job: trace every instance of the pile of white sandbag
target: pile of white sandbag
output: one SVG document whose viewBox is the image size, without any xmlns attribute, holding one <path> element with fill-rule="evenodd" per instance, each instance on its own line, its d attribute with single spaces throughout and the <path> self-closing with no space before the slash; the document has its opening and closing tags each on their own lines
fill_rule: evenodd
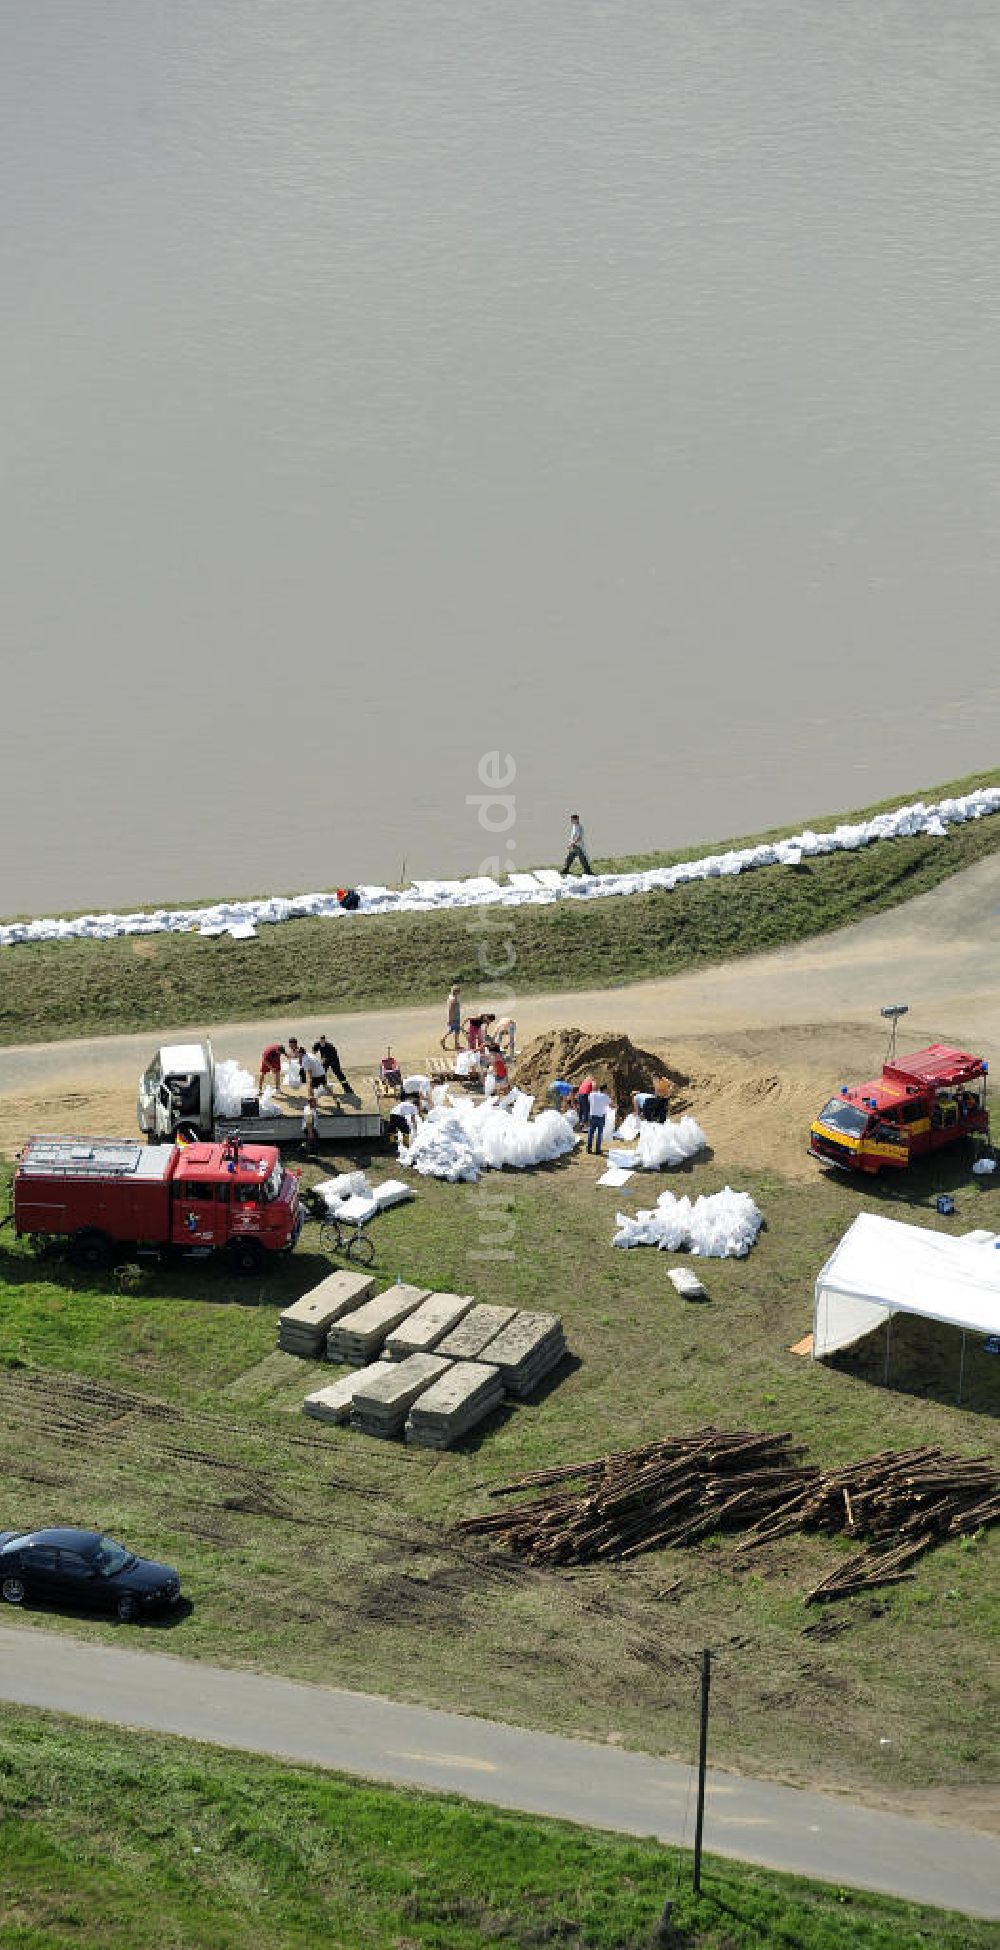
<svg viewBox="0 0 1000 1950">
<path fill-rule="evenodd" d="M 379 1213 L 414 1197 L 413 1188 L 397 1179 L 388 1179 L 375 1184 L 371 1184 L 363 1171 L 340 1174 L 334 1179 L 322 1181 L 314 1187 L 331 1216 L 349 1225 L 363 1225 Z"/>
<path fill-rule="evenodd" d="M 617 1214 L 618 1229 L 612 1243 L 619 1247 L 651 1246 L 670 1251 L 688 1250 L 698 1257 L 743 1257 L 751 1250 L 763 1223 L 763 1216 L 750 1196 L 726 1186 L 720 1193 L 699 1196 L 695 1201 L 666 1192 L 660 1195 L 655 1208 L 640 1211 L 633 1217 L 621 1213 Z"/>
<path fill-rule="evenodd" d="M 399 1164 L 420 1174 L 455 1182 L 476 1182 L 484 1169 L 525 1169 L 555 1160 L 572 1150 L 579 1140 L 570 1120 L 556 1110 L 546 1110 L 532 1118 L 533 1098 L 513 1090 L 504 1098 L 478 1102 L 438 1089 L 429 1113 L 417 1121 L 409 1140 L 399 1137 Z"/>
<path fill-rule="evenodd" d="M 561 899 L 580 901 L 670 890 L 690 882 L 735 875 L 766 866 L 798 866 L 802 860 L 842 851 L 854 851 L 883 840 L 921 835 L 943 838 L 949 828 L 1000 813 L 1000 787 L 990 787 L 933 803 L 916 802 L 818 834 L 809 830 L 788 838 L 638 872 L 564 876 L 552 869 L 510 874 L 503 881 L 484 875 L 462 880 L 420 880 L 401 890 L 376 885 L 359 887 L 359 913 L 365 915 L 446 909 L 549 904 Z M 351 918 L 333 892 L 257 898 L 193 909 L 158 909 L 152 912 L 112 913 L 19 921 L 0 926 L 0 948 L 27 942 L 186 932 L 244 940 L 252 938 L 258 925 L 273 925 L 299 918 Z"/>
<path fill-rule="evenodd" d="M 675 1167 L 686 1162 L 706 1148 L 708 1141 L 705 1133 L 693 1117 L 687 1114 L 677 1120 L 667 1120 L 662 1124 L 640 1121 L 632 1115 L 621 1127 L 620 1136 L 638 1136 L 634 1149 L 625 1149 L 617 1144 L 607 1153 L 611 1167 L 626 1170 L 639 1169 L 649 1171 Z"/>
<path fill-rule="evenodd" d="M 234 1059 L 226 1059 L 214 1064 L 213 1104 L 216 1115 L 225 1118 L 237 1118 L 241 1115 L 243 1099 L 257 1098 L 257 1080 Z"/>
</svg>

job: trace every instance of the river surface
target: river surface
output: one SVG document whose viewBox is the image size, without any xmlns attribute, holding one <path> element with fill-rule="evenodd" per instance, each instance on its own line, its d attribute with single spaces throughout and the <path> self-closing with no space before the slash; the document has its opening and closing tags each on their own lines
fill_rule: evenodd
<svg viewBox="0 0 1000 1950">
<path fill-rule="evenodd" d="M 1 911 L 7 914 L 473 871 L 489 860 L 560 863 L 569 811 L 582 811 L 594 853 L 692 845 L 914 792 L 997 761 L 1000 490 L 1000 10 L 983 4 L 570 0 L 295 0 L 0 0 L 0 393 L 4 699 L 0 715 Z M 476 808 L 482 758 L 511 753 L 510 801 Z"/>
</svg>

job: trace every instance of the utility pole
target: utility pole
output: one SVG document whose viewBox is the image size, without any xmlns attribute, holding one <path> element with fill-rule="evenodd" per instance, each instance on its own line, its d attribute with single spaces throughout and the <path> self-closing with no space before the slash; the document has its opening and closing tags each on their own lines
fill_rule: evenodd
<svg viewBox="0 0 1000 1950">
<path fill-rule="evenodd" d="M 706 1776 L 706 1765 L 711 1659 L 711 1651 L 707 1649 L 702 1651 L 701 1668 L 701 1703 L 696 1824 L 695 1828 L 693 1874 L 693 1890 L 696 1895 L 701 1893 L 701 1866 Z"/>
</svg>

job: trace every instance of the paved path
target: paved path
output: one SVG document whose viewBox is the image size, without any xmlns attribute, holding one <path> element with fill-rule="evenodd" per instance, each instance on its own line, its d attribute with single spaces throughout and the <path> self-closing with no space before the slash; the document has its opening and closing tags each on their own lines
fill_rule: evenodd
<svg viewBox="0 0 1000 1950">
<path fill-rule="evenodd" d="M 638 1042 L 837 1022 L 866 1023 L 877 1028 L 879 1007 L 898 1000 L 911 1004 L 913 1032 L 958 1039 L 994 1050 L 1000 1043 L 1000 853 L 897 909 L 794 947 L 623 988 L 584 990 L 519 998 L 516 1008 L 521 1041 L 560 1022 L 591 1029 L 622 1027 Z M 177 1033 L 186 1041 L 210 1033 L 221 1054 L 238 1057 L 255 1073 L 262 1044 L 289 1029 L 310 1043 L 323 1028 L 335 1035 L 350 1070 L 360 1077 L 372 1073 L 389 1040 L 413 1060 L 435 1047 L 443 1028 L 443 1005 L 294 1019 L 286 1010 L 261 1022 L 199 1025 Z M 158 1037 L 153 1031 L 0 1049 L 0 1092 L 31 1091 L 66 1081 L 132 1086 L 160 1040 L 168 1039 L 167 1029 Z"/>
<path fill-rule="evenodd" d="M 691 1845 L 694 1806 L 689 1769 L 669 1761 L 371 1697 L 235 1670 L 221 1669 L 135 1649 L 88 1645 L 26 1625 L 0 1627 L 0 1697 L 13 1702 L 337 1770 L 365 1778 L 465 1795 L 475 1801 Z M 878 1891 L 977 1915 L 1000 1918 L 1000 1842 L 978 1832 L 936 1825 L 861 1806 L 851 1801 L 713 1771 L 708 1785 L 705 1844 L 709 1851 L 814 1878 Z"/>
</svg>

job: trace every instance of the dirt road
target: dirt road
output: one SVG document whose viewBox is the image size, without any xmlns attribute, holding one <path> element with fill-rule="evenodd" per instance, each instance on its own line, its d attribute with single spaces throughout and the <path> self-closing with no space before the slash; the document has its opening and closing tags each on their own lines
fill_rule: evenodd
<svg viewBox="0 0 1000 1950">
<path fill-rule="evenodd" d="M 524 997 L 517 1006 L 520 1043 L 557 1024 L 625 1030 L 637 1041 L 664 1051 L 692 1076 L 692 1108 L 709 1129 L 719 1162 L 767 1163 L 790 1174 L 805 1171 L 802 1131 L 823 1092 L 880 1068 L 888 1037 L 878 1010 L 887 1003 L 908 1002 L 901 1046 L 948 1039 L 994 1054 L 1000 1043 L 1000 856 L 994 856 L 890 914 L 874 917 L 815 941 L 684 975 L 617 988 Z M 31 1130 L 74 1128 L 100 1134 L 134 1129 L 135 1082 L 158 1039 L 144 1034 L 10 1048 L 0 1052 L 0 1146 L 11 1151 Z M 440 1007 L 230 1024 L 223 1021 L 183 1030 L 184 1041 L 208 1032 L 220 1054 L 237 1057 L 254 1071 L 264 1042 L 292 1030 L 309 1043 L 322 1029 L 331 1032 L 353 1077 L 369 1077 L 389 1041 L 409 1067 L 421 1068 L 443 1031 L 444 1007 Z"/>
</svg>

